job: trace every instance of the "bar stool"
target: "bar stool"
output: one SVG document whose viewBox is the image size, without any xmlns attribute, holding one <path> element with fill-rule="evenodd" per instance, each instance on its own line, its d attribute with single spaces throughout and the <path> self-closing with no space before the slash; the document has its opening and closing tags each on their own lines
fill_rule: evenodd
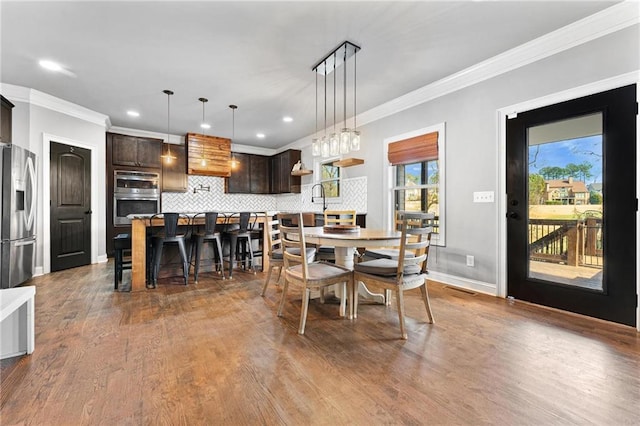
<svg viewBox="0 0 640 426">
<path fill-rule="evenodd" d="M 190 236 L 188 232 L 178 234 L 178 223 L 179 219 L 187 220 L 187 225 L 190 225 L 189 217 L 177 213 L 163 213 L 154 215 L 150 219 L 150 225 L 152 225 L 154 220 L 159 217 L 164 217 L 164 225 L 163 230 L 151 236 L 153 266 L 151 272 L 151 282 L 154 287 L 157 285 L 157 281 L 162 255 L 163 248 L 165 244 L 177 244 L 180 254 L 182 262 L 184 282 L 187 286 L 189 272 L 190 260 L 187 254 L 187 238 Z"/>
<path fill-rule="evenodd" d="M 117 235 L 113 238 L 114 248 L 114 260 L 115 258 L 114 267 L 115 265 L 114 274 L 114 289 L 118 291 L 119 284 L 122 280 L 123 270 L 131 270 L 132 261 L 130 260 L 124 261 L 124 251 L 131 251 L 131 239 L 130 234 L 122 233 Z"/>
<path fill-rule="evenodd" d="M 258 233 L 254 229 L 257 219 L 257 214 L 252 212 L 238 212 L 239 220 L 239 227 L 228 226 L 224 234 L 225 238 L 230 241 L 229 268 L 229 278 L 232 278 L 233 269 L 237 260 L 238 253 L 242 251 L 242 260 L 244 268 L 247 269 L 247 260 L 249 263 L 254 274 L 256 273 L 255 268 L 254 252 L 252 246 L 252 239 L 256 239 Z M 249 255 L 248 261 L 246 256 L 248 249 Z"/>
<path fill-rule="evenodd" d="M 219 214 L 218 212 L 203 212 L 195 215 L 192 219 L 192 256 L 195 251 L 194 279 L 197 284 L 203 243 L 213 243 L 214 254 L 213 258 L 216 271 L 222 274 L 222 279 L 225 279 L 223 260 L 223 255 L 221 241 L 222 237 L 220 232 L 216 231 L 216 227 Z M 204 229 L 198 226 L 196 222 L 199 217 L 205 217 Z"/>
</svg>

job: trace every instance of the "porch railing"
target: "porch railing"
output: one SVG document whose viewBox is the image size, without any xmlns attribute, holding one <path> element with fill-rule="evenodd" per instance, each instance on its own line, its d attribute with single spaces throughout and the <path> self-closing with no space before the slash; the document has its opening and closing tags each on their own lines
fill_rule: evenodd
<svg viewBox="0 0 640 426">
<path fill-rule="evenodd" d="M 573 220 L 529 219 L 529 254 L 531 260 L 566 264 L 573 266 L 588 266 L 601 268 L 603 266 L 602 219 L 589 217 L 585 219 Z"/>
</svg>

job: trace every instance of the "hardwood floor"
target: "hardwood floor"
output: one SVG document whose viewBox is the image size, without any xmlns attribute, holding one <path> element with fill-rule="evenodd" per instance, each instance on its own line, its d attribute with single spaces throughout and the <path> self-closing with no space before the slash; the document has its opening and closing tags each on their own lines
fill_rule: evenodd
<svg viewBox="0 0 640 426">
<path fill-rule="evenodd" d="M 36 346 L 33 355 L 1 361 L 0 424 L 89 424 L 449 424 L 592 424 L 607 425 L 640 424 L 640 336 L 635 329 L 525 304 L 461 291 L 435 283 L 429 285 L 435 324 L 427 324 L 425 311 L 416 290 L 405 297 L 409 341 L 400 340 L 396 307 L 361 303 L 357 321 L 338 317 L 338 304 L 311 302 L 304 336 L 297 335 L 301 290 L 292 287 L 282 318 L 275 316 L 281 290 L 271 286 L 264 298 L 259 296 L 264 275 L 236 272 L 233 280 L 222 281 L 208 272 L 201 275 L 199 284 L 180 285 L 180 279 L 160 281 L 157 289 L 134 294 L 113 292 L 112 262 L 53 273 L 30 281 L 36 287 Z"/>
</svg>

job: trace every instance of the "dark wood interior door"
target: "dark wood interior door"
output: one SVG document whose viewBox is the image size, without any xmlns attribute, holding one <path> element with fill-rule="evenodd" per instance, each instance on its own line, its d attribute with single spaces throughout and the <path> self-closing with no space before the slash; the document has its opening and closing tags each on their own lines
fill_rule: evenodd
<svg viewBox="0 0 640 426">
<path fill-rule="evenodd" d="M 51 272 L 86 265 L 91 262 L 91 154 L 89 150 L 57 143 L 51 141 L 50 176 L 50 188 L 51 198 L 50 202 L 51 252 Z"/>
<path fill-rule="evenodd" d="M 628 325 L 634 325 L 636 313 L 636 119 L 637 113 L 636 86 L 632 85 L 517 114 L 515 118 L 507 119 L 507 244 L 508 294 L 515 298 Z"/>
</svg>

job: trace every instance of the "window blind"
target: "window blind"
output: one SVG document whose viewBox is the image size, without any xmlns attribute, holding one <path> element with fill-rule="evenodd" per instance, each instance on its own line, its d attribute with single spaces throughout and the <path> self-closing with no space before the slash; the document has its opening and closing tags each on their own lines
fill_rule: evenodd
<svg viewBox="0 0 640 426">
<path fill-rule="evenodd" d="M 388 145 L 388 160 L 393 165 L 397 165 L 408 164 L 438 159 L 438 132 L 430 133 L 394 142 Z"/>
</svg>

